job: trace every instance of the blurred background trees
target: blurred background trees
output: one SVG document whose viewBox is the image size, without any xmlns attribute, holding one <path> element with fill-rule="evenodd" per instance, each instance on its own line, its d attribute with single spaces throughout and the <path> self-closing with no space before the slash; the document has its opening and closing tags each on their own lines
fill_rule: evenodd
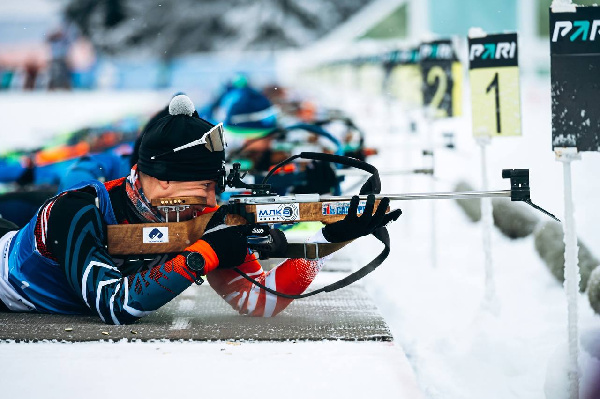
<svg viewBox="0 0 600 399">
<path fill-rule="evenodd" d="M 208 51 L 277 50 L 303 46 L 321 37 L 370 2 L 363 0 L 234 0 L 226 1 L 208 0 L 69 0 L 65 9 L 67 19 L 75 23 L 84 35 L 88 36 L 97 49 L 108 54 L 119 54 L 133 52 L 152 54 L 170 58 L 183 54 Z"/>
</svg>

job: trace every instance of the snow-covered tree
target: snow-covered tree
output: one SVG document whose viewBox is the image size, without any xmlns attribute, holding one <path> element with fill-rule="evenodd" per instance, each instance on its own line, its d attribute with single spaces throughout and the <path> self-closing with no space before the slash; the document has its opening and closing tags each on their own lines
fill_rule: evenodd
<svg viewBox="0 0 600 399">
<path fill-rule="evenodd" d="M 143 53 L 168 59 L 178 55 L 192 52 L 222 50 L 275 50 L 302 46 L 313 41 L 333 29 L 369 2 L 364 0 L 68 0 L 65 7 L 65 13 L 68 19 L 76 23 L 84 34 L 89 37 L 99 50 L 110 54 Z"/>
</svg>

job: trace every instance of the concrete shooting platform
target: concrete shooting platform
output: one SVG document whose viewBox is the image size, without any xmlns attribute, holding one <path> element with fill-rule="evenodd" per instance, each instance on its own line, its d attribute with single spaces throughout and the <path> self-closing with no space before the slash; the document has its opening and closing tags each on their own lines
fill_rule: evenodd
<svg viewBox="0 0 600 399">
<path fill-rule="evenodd" d="M 298 340 L 393 341 L 389 328 L 359 281 L 345 288 L 329 293 L 323 293 L 307 298 L 293 301 L 281 314 L 271 318 L 248 317 L 237 313 L 205 283 L 201 286 L 194 285 L 161 309 L 131 325 L 119 326 L 105 325 L 97 316 L 73 316 L 21 313 L 0 313 L 0 340 L 32 341 L 51 340 L 74 342 L 109 340 L 183 340 L 206 341 L 224 340 L 239 341 L 291 341 Z M 308 290 L 311 291 L 344 277 L 347 273 L 322 271 Z"/>
</svg>

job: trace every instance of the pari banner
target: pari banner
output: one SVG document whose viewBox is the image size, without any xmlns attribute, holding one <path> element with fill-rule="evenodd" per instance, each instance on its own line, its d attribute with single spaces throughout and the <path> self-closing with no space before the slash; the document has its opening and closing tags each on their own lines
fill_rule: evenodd
<svg viewBox="0 0 600 399">
<path fill-rule="evenodd" d="M 583 7 L 577 6 L 573 12 L 550 13 L 551 88 L 552 92 L 552 148 L 561 147 L 576 147 L 578 151 L 600 151 L 600 107 L 599 103 L 600 83 L 600 7 Z"/>
</svg>

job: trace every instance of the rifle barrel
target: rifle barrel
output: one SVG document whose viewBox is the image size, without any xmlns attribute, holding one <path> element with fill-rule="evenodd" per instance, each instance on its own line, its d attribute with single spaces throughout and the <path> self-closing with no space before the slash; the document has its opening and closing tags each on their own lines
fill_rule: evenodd
<svg viewBox="0 0 600 399">
<path fill-rule="evenodd" d="M 313 194 L 291 194 L 283 196 L 248 196 L 232 197 L 229 203 L 239 203 L 259 205 L 318 202 L 350 201 L 353 195 L 342 195 L 338 196 Z M 418 193 L 394 194 L 379 194 L 374 197 L 379 200 L 386 197 L 393 201 L 402 200 L 444 199 L 472 199 L 488 197 L 507 197 L 511 198 L 511 190 L 502 190 L 498 191 L 482 191 L 448 192 Z M 361 200 L 367 200 L 367 195 L 358 195 Z"/>
<path fill-rule="evenodd" d="M 503 197 L 511 198 L 511 190 L 501 190 L 497 191 L 477 191 L 455 192 L 414 193 L 398 194 L 381 194 L 375 195 L 376 200 L 386 197 L 393 201 L 400 200 L 411 200 L 434 199 L 469 199 Z M 351 195 L 343 196 L 332 196 L 322 195 L 320 197 L 320 201 L 349 201 L 352 197 Z M 360 200 L 366 200 L 367 196 L 365 195 L 359 195 Z"/>
</svg>

